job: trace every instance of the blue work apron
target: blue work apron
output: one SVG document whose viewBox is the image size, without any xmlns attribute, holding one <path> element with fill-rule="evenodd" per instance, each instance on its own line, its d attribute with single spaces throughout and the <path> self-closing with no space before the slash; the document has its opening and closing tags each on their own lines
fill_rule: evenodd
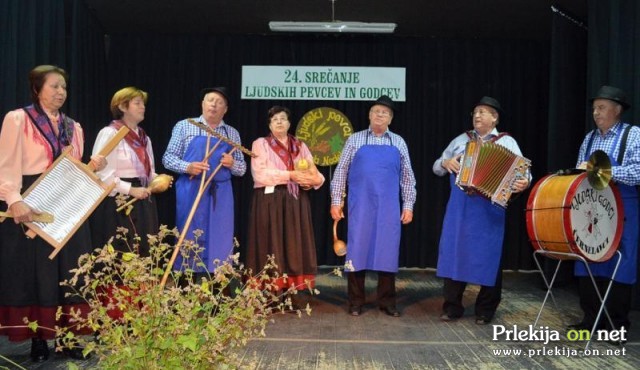
<svg viewBox="0 0 640 370">
<path fill-rule="evenodd" d="M 450 174 L 450 181 L 451 194 L 448 202 L 440 240 L 437 270 L 437 276 L 484 286 L 494 286 L 500 265 L 504 237 L 505 219 L 505 210 L 492 204 L 490 200 L 476 194 L 468 195 L 455 185 L 455 174 Z"/>
<path fill-rule="evenodd" d="M 205 190 L 193 218 L 186 236 L 186 240 L 196 240 L 193 231 L 198 229 L 204 232 L 197 240 L 199 245 L 204 248 L 201 257 L 207 271 L 211 272 L 215 270 L 214 260 L 225 261 L 232 252 L 233 248 L 234 224 L 234 204 L 230 170 L 222 166 L 209 186 Z M 195 200 L 201 181 L 201 176 L 195 176 L 191 179 L 189 174 L 181 174 L 176 183 L 177 214 L 176 219 L 176 225 L 181 232 Z M 205 156 L 207 136 L 196 136 L 191 140 L 183 158 L 187 162 L 200 162 Z M 232 146 L 222 141 L 208 161 L 211 170 L 206 173 L 207 178 L 219 164 L 223 153 L 230 151 Z M 205 272 L 204 268 L 195 264 L 200 261 L 190 258 L 189 265 L 195 272 Z M 174 265 L 175 270 L 179 268 L 183 258 L 179 255 Z M 217 142 L 218 138 L 211 138 L 210 147 L 212 148 Z"/>
<path fill-rule="evenodd" d="M 400 194 L 401 157 L 399 150 L 393 145 L 364 145 L 358 149 L 350 166 L 348 178 L 348 250 L 346 259 L 351 260 L 355 271 L 368 270 L 391 272 L 397 273 L 401 230 L 400 209 Z"/>
</svg>

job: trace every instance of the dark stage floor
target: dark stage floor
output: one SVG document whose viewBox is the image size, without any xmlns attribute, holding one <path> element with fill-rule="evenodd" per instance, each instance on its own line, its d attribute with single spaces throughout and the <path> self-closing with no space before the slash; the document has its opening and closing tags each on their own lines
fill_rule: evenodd
<svg viewBox="0 0 640 370">
<path fill-rule="evenodd" d="M 311 298 L 312 316 L 285 314 L 273 315 L 273 323 L 269 324 L 266 337 L 252 340 L 240 354 L 243 369 L 604 369 L 640 369 L 640 311 L 632 311 L 633 328 L 627 335 L 628 342 L 621 348 L 602 341 L 592 340 L 588 356 L 583 353 L 586 342 L 567 340 L 565 326 L 580 320 L 577 296 L 572 286 L 553 288 L 557 307 L 549 300 L 535 329 L 540 340 L 556 331 L 560 339 L 553 338 L 546 344 L 542 341 L 506 341 L 504 335 L 493 341 L 494 332 L 501 329 L 527 331 L 536 318 L 546 291 L 542 289 L 538 273 L 504 272 L 503 299 L 493 323 L 484 326 L 476 325 L 472 307 L 478 287 L 470 285 L 465 294 L 466 315 L 458 321 L 446 323 L 439 320 L 442 301 L 441 290 L 442 283 L 431 270 L 403 269 L 398 276 L 398 306 L 402 312 L 400 319 L 387 316 L 373 304 L 375 288 L 375 275 L 368 276 L 367 289 L 371 294 L 361 316 L 353 317 L 347 314 L 346 293 L 346 279 L 330 274 L 330 268 L 324 268 L 316 283 L 321 295 Z M 0 337 L 0 353 L 28 369 L 67 369 L 67 359 L 56 355 L 42 365 L 31 364 L 29 356 L 30 343 L 12 344 Z M 91 368 L 97 366 L 91 361 L 74 361 L 81 368 Z M 15 368 L 0 359 L 0 368 Z"/>
</svg>

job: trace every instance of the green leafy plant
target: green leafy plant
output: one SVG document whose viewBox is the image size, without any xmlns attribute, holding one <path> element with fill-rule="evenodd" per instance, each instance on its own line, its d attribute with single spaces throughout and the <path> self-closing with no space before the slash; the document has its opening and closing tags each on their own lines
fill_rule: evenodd
<svg viewBox="0 0 640 370">
<path fill-rule="evenodd" d="M 91 254 L 82 256 L 71 280 L 62 283 L 71 288 L 90 305 L 91 311 L 87 314 L 71 313 L 79 328 L 89 328 L 97 333 L 95 340 L 68 332 L 63 333 L 63 346 L 83 345 L 85 354 L 94 353 L 98 358 L 100 369 L 186 369 L 235 368 L 239 361 L 235 349 L 244 346 L 250 338 L 266 336 L 264 330 L 273 313 L 293 310 L 289 294 L 298 293 L 293 287 L 283 295 L 271 282 L 279 275 L 272 255 L 262 271 L 253 274 L 238 263 L 239 254 L 232 255 L 230 261 L 218 262 L 214 273 L 196 277 L 193 270 L 184 262 L 179 270 L 172 272 L 166 287 L 160 283 L 168 258 L 175 248 L 168 240 L 178 235 L 176 229 L 170 230 L 163 226 L 157 235 L 149 237 L 150 257 L 142 257 L 133 252 L 118 252 L 110 243 Z M 205 266 L 198 258 L 202 250 L 195 241 L 185 241 L 180 251 L 184 261 L 197 261 L 196 265 Z M 126 229 L 122 229 L 112 242 L 126 243 Z M 296 311 L 300 317 L 303 313 L 310 314 L 311 308 L 307 305 L 305 309 Z M 309 288 L 310 294 L 318 294 L 317 290 Z M 195 234 L 196 241 L 200 234 L 198 230 Z"/>
<path fill-rule="evenodd" d="M 265 336 L 265 327 L 277 313 L 294 312 L 300 317 L 304 314 L 311 315 L 311 309 L 308 303 L 304 309 L 293 309 L 291 296 L 299 293 L 295 286 L 282 293 L 273 283 L 277 278 L 287 279 L 287 274 L 279 275 L 273 256 L 268 256 L 268 262 L 262 271 L 253 274 L 238 263 L 239 254 L 233 255 L 230 261 L 218 263 L 214 274 L 197 277 L 185 261 L 179 270 L 172 272 L 169 284 L 161 284 L 168 256 L 176 247 L 169 241 L 177 236 L 177 230 L 161 226 L 159 234 L 149 236 L 150 257 L 139 257 L 135 244 L 129 252 L 121 252 L 112 247 L 114 243 L 127 244 L 127 229 L 119 229 L 117 234 L 107 245 L 81 257 L 71 279 L 62 283 L 89 304 L 90 312 L 71 311 L 69 322 L 75 322 L 74 329 L 89 328 L 96 336 L 77 336 L 67 327 L 44 328 L 25 319 L 25 325 L 34 331 L 43 329 L 56 332 L 58 350 L 80 346 L 85 355 L 95 354 L 101 369 L 222 369 L 239 367 L 238 349 L 245 345 L 250 339 Z M 183 261 L 197 259 L 197 266 L 204 266 L 198 257 L 202 249 L 193 241 L 186 241 L 181 250 Z M 334 268 L 331 273 L 341 277 L 343 270 L 354 271 L 350 260 L 343 266 Z M 307 283 L 308 294 L 316 295 L 320 292 Z M 1 355 L 2 359 L 19 368 L 23 368 Z M 79 369 L 75 363 L 69 362 L 68 369 Z M 140 240 L 136 235 L 132 243 L 137 244 Z M 202 231 L 195 231 L 196 241 Z M 64 313 L 58 309 L 58 320 Z"/>
</svg>

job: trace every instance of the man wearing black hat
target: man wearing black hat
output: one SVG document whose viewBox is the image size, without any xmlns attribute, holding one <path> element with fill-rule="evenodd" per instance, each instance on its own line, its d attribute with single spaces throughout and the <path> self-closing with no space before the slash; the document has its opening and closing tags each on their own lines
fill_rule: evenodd
<svg viewBox="0 0 640 370">
<path fill-rule="evenodd" d="M 463 316 L 464 310 L 462 299 L 467 283 L 477 284 L 481 286 L 475 305 L 476 325 L 487 325 L 493 318 L 501 299 L 502 276 L 500 266 L 505 225 L 505 209 L 492 204 L 490 200 L 476 194 L 467 194 L 455 185 L 456 176 L 460 169 L 460 159 L 464 152 L 468 141 L 479 138 L 484 142 L 493 142 L 506 148 L 515 154 L 522 156 L 520 149 L 515 139 L 506 133 L 499 133 L 496 128 L 502 110 L 499 102 L 495 98 L 484 96 L 476 105 L 471 115 L 474 129 L 461 134 L 453 139 L 433 166 L 433 172 L 439 176 L 450 175 L 451 192 L 447 206 L 440 240 L 437 270 L 437 276 L 444 278 L 444 297 L 443 312 L 440 318 L 444 321 L 453 321 Z M 516 180 L 513 192 L 521 192 L 527 188 L 531 179 L 529 174 L 526 178 Z"/>
<path fill-rule="evenodd" d="M 238 151 L 228 154 L 232 148 L 230 144 L 223 141 L 219 143 L 216 137 L 208 138 L 208 133 L 185 119 L 178 122 L 173 129 L 171 138 L 163 158 L 163 164 L 167 169 L 180 174 L 175 184 L 176 192 L 176 225 L 181 232 L 199 189 L 202 174 L 205 170 L 207 177 L 220 163 L 222 166 L 205 192 L 200 201 L 187 234 L 187 238 L 194 239 L 193 230 L 202 230 L 204 234 L 197 238 L 199 245 L 205 249 L 200 256 L 206 268 L 196 265 L 197 261 L 188 261 L 196 273 L 214 272 L 215 267 L 214 260 L 224 261 L 232 254 L 234 230 L 234 206 L 231 176 L 243 176 L 246 170 L 246 165 L 242 153 Z M 217 133 L 240 145 L 240 136 L 237 130 L 224 122 L 223 118 L 227 111 L 229 96 L 225 87 L 214 87 L 201 90 L 202 108 L 202 116 L 191 119 L 208 126 Z M 176 269 L 180 269 L 182 260 L 180 255 L 174 265 Z M 208 155 L 207 148 L 215 150 L 212 155 Z"/>
<path fill-rule="evenodd" d="M 369 128 L 355 133 L 348 138 L 344 147 L 331 184 L 331 216 L 335 221 L 343 217 L 341 204 L 347 183 L 349 190 L 347 195 L 348 213 L 348 247 L 346 259 L 352 261 L 354 271 L 348 273 L 348 289 L 349 313 L 354 316 L 360 315 L 365 301 L 365 278 L 366 270 L 378 271 L 377 303 L 380 309 L 389 316 L 396 317 L 401 316 L 396 306 L 395 275 L 398 270 L 398 262 L 401 225 L 410 223 L 413 218 L 413 208 L 416 197 L 415 180 L 406 143 L 401 137 L 388 129 L 394 115 L 394 103 L 388 96 L 382 96 L 371 105 L 369 113 Z M 399 195 L 403 203 L 399 202 Z"/>
<path fill-rule="evenodd" d="M 606 305 L 616 330 L 625 327 L 628 331 L 630 324 L 628 315 L 631 307 L 632 286 L 636 283 L 639 213 L 639 207 L 637 187 L 640 183 L 640 128 L 621 122 L 622 112 L 630 107 L 627 97 L 623 90 L 610 86 L 602 86 L 594 97 L 589 100 L 592 105 L 592 113 L 596 128 L 587 134 L 579 150 L 578 168 L 586 168 L 586 162 L 594 151 L 601 150 L 607 153 L 612 165 L 612 176 L 611 181 L 615 182 L 622 198 L 624 209 L 624 222 L 622 238 L 619 248 L 622 256 L 620 265 L 614 280 Z M 583 263 L 575 263 L 575 273 L 579 278 L 579 286 L 580 304 L 584 314 L 582 322 L 570 326 L 570 328 L 592 330 L 601 304 Z M 606 262 L 588 264 L 595 278 L 602 296 L 612 276 L 617 259 L 615 256 Z M 601 320 L 598 327 L 608 327 L 608 320 Z"/>
</svg>

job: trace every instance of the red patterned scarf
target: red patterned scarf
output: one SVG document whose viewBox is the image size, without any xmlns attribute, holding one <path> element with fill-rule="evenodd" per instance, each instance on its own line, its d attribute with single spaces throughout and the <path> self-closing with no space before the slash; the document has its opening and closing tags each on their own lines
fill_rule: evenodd
<svg viewBox="0 0 640 370">
<path fill-rule="evenodd" d="M 287 135 L 288 139 L 288 147 L 287 147 L 273 136 L 273 134 L 270 134 L 265 138 L 273 152 L 279 157 L 286 166 L 287 170 L 291 171 L 295 169 L 293 159 L 298 156 L 300 149 L 300 143 L 297 138 L 290 134 Z M 293 195 L 297 200 L 298 190 L 298 185 L 290 180 L 287 185 L 289 193 Z"/>
<path fill-rule="evenodd" d="M 73 120 L 67 117 L 61 112 L 60 113 L 58 127 L 58 135 L 56 136 L 52 123 L 39 105 L 32 104 L 23 108 L 36 128 L 46 140 L 49 145 L 44 145 L 47 155 L 51 163 L 59 156 L 64 148 L 70 145 L 74 134 L 75 125 Z"/>
<path fill-rule="evenodd" d="M 147 153 L 147 147 L 148 139 L 146 134 L 142 128 L 138 126 L 138 134 L 134 130 L 130 130 L 124 139 L 133 150 L 140 161 L 144 166 L 145 174 L 142 178 L 142 185 L 147 186 L 149 182 L 151 174 L 151 165 L 149 157 Z M 118 130 L 126 124 L 119 120 L 111 121 L 110 127 Z"/>
</svg>

